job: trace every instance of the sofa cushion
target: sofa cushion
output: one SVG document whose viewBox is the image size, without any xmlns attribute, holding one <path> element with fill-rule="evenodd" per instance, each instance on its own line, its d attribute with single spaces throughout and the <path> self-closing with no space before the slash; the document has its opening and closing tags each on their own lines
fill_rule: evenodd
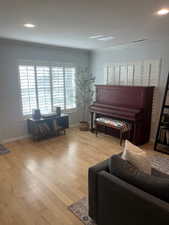
<svg viewBox="0 0 169 225">
<path fill-rule="evenodd" d="M 149 157 L 146 152 L 145 152 L 141 149 L 130 142 L 126 140 L 124 150 L 122 155 L 122 159 L 127 160 L 137 168 L 143 172 L 149 174 L 151 174 L 151 161 Z"/>
<path fill-rule="evenodd" d="M 155 196 L 167 202 L 169 202 L 169 179 L 161 177 L 153 176 L 145 173 L 139 170 L 134 166 L 126 160 L 124 160 L 118 155 L 113 155 L 109 160 L 109 165 L 110 173 L 115 176 L 116 176 L 130 184 L 141 189 L 146 192 Z"/>
</svg>

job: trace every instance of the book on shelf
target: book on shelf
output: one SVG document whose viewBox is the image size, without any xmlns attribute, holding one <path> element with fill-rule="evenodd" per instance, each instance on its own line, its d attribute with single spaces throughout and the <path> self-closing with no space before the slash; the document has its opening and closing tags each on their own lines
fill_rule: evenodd
<svg viewBox="0 0 169 225">
<path fill-rule="evenodd" d="M 167 123 L 169 127 L 169 114 L 167 113 L 163 113 L 161 121 L 161 123 L 163 123 L 167 125 Z"/>
<path fill-rule="evenodd" d="M 158 140 L 161 144 L 165 144 L 169 145 L 169 127 L 167 126 L 161 126 L 160 128 Z"/>
</svg>

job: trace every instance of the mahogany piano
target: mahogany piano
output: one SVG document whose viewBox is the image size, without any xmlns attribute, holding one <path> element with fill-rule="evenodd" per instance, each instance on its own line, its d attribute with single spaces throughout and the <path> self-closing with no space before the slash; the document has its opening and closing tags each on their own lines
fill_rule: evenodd
<svg viewBox="0 0 169 225">
<path fill-rule="evenodd" d="M 153 91 L 154 87 L 132 86 L 126 86 L 104 85 L 96 85 L 96 100 L 93 104 L 89 106 L 89 110 L 91 114 L 91 130 L 94 131 L 94 121 L 96 117 L 104 116 L 122 120 L 129 122 L 132 126 L 131 139 L 132 142 L 138 145 L 141 145 L 149 141 L 151 121 L 152 104 L 153 98 Z"/>
</svg>

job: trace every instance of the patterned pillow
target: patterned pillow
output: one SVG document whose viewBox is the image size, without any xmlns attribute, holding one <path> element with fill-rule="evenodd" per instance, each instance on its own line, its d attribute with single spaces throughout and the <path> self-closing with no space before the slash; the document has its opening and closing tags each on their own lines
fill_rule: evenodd
<svg viewBox="0 0 169 225">
<path fill-rule="evenodd" d="M 121 155 L 122 159 L 126 160 L 136 167 L 136 168 L 145 173 L 150 174 L 151 174 L 151 160 L 148 156 L 147 153 L 142 150 L 138 147 L 134 145 L 128 141 L 126 139 L 125 146 L 122 156 Z"/>
</svg>

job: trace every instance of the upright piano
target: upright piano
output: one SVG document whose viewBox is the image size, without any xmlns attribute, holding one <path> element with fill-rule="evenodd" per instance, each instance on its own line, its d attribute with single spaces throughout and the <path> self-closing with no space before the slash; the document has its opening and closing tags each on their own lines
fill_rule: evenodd
<svg viewBox="0 0 169 225">
<path fill-rule="evenodd" d="M 132 86 L 127 86 L 105 85 L 96 85 L 96 100 L 93 104 L 89 106 L 89 110 L 91 114 L 91 131 L 95 130 L 94 129 L 94 124 L 95 118 L 102 116 L 111 117 L 111 118 L 123 120 L 131 123 L 132 127 L 131 137 L 131 141 L 137 145 L 141 145 L 149 141 L 151 121 L 152 104 L 153 98 L 153 91 L 154 87 Z"/>
</svg>

